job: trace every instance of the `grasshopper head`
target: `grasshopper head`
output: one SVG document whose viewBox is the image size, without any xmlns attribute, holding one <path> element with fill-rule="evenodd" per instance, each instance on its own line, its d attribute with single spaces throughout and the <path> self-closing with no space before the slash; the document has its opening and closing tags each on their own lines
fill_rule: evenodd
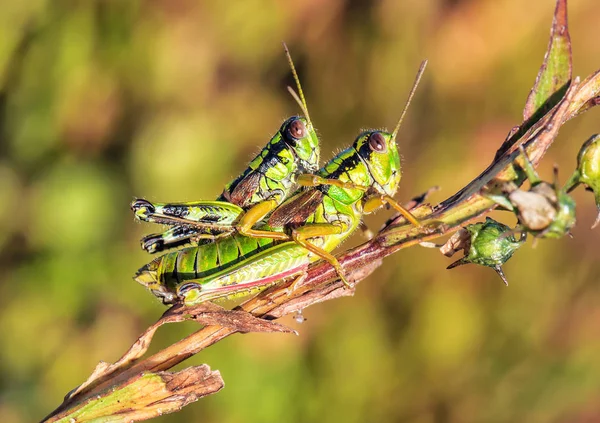
<svg viewBox="0 0 600 423">
<path fill-rule="evenodd" d="M 378 194 L 394 196 L 400 182 L 401 176 L 401 169 L 400 158 L 394 135 L 386 132 L 378 131 L 368 131 L 362 133 L 355 141 L 355 148 L 359 156 L 366 164 L 373 181 L 372 187 Z"/>
<path fill-rule="evenodd" d="M 305 172 L 314 172 L 318 169 L 319 159 L 319 142 L 315 131 L 310 121 L 303 117 L 295 116 L 286 120 L 282 125 L 280 129 L 280 133 L 287 144 L 293 149 L 295 154 L 300 160 Z"/>
</svg>

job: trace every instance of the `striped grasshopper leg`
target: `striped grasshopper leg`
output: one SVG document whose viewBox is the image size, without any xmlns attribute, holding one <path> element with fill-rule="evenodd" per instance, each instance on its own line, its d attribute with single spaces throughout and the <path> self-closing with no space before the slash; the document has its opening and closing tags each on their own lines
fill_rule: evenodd
<svg viewBox="0 0 600 423">
<path fill-rule="evenodd" d="M 169 249 L 184 247 L 191 243 L 196 243 L 202 240 L 214 240 L 232 234 L 228 231 L 212 231 L 208 229 L 204 229 L 200 233 L 196 227 L 179 225 L 170 228 L 162 233 L 156 234 L 151 234 L 143 237 L 140 242 L 143 249 L 152 254 Z"/>
<path fill-rule="evenodd" d="M 169 248 L 174 248 L 188 244 L 192 240 L 196 242 L 202 239 L 213 239 L 230 234 L 234 231 L 233 223 L 243 214 L 243 209 L 231 203 L 216 201 L 208 201 L 185 203 L 154 204 L 142 199 L 133 201 L 131 207 L 137 219 L 142 221 L 163 224 L 176 225 L 161 234 L 151 234 L 142 238 L 141 243 L 142 248 L 151 254 Z"/>
<path fill-rule="evenodd" d="M 269 200 L 258 203 L 246 211 L 239 207 L 224 201 L 211 201 L 188 203 L 153 204 L 145 200 L 137 200 L 131 205 L 138 219 L 148 222 L 175 225 L 165 232 L 158 234 L 151 234 L 142 238 L 141 243 L 143 249 L 150 253 L 158 252 L 170 248 L 174 248 L 205 239 L 212 240 L 227 236 L 236 230 L 245 236 L 252 236 L 254 232 L 253 227 L 280 204 L 277 200 Z"/>
<path fill-rule="evenodd" d="M 184 203 L 152 203 L 143 199 L 137 199 L 130 205 L 136 218 L 141 221 L 169 225 L 196 226 L 205 229 L 219 230 L 220 229 L 226 230 L 232 227 L 233 223 L 245 212 L 242 208 L 234 204 L 223 201 L 204 201 Z"/>
</svg>

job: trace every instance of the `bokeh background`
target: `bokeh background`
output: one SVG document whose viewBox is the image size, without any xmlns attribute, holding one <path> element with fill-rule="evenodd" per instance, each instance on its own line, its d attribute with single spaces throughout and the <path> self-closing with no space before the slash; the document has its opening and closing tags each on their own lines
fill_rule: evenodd
<svg viewBox="0 0 600 423">
<path fill-rule="evenodd" d="M 139 237 L 159 228 L 135 223 L 128 205 L 135 196 L 158 201 L 188 201 L 214 198 L 266 142 L 285 118 L 300 111 L 285 89 L 292 81 L 280 41 L 287 41 L 300 72 L 312 118 L 321 135 L 324 160 L 350 143 L 361 128 L 394 126 L 420 61 L 429 57 L 430 64 L 401 133 L 404 177 L 398 198 L 407 199 L 435 184 L 443 187 L 431 201 L 440 201 L 459 189 L 486 167 L 510 128 L 520 123 L 523 104 L 544 56 L 554 5 L 550 0 L 315 1 L 251 0 L 236 3 L 186 0 L 122 1 L 118 0 L 62 1 L 0 1 L 0 422 L 37 422 L 60 403 L 63 396 L 87 377 L 99 360 L 115 361 L 143 329 L 163 313 L 164 307 L 130 278 L 150 257 L 139 249 Z M 580 189 L 574 194 L 579 206 L 574 238 L 528 244 L 504 267 L 511 285 L 506 289 L 492 270 L 470 266 L 444 271 L 451 261 L 432 250 L 416 247 L 395 254 L 349 298 L 306 309 L 304 325 L 287 320 L 301 335 L 255 334 L 231 337 L 188 361 L 186 365 L 205 363 L 221 371 L 227 385 L 223 391 L 156 422 L 368 422 L 600 422 L 600 297 L 599 230 L 590 231 L 595 212 L 592 195 Z M 576 0 L 568 4 L 575 73 L 584 77 L 600 67 L 600 45 L 597 32 L 600 10 L 598 0 Z M 553 163 L 559 163 L 563 182 L 574 168 L 577 150 L 586 138 L 600 130 L 598 109 L 565 125 L 539 170 L 548 179 Z M 161 328 L 153 348 L 163 347 L 195 329 L 194 323 Z M 366 220 L 375 229 L 387 213 Z M 514 225 L 509 213 L 494 216 Z M 346 247 L 362 241 L 356 236 Z"/>
</svg>

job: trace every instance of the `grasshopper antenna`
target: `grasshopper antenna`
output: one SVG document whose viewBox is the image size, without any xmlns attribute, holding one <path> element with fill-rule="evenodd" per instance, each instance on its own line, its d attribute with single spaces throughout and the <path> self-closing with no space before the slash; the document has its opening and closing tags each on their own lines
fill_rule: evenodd
<svg viewBox="0 0 600 423">
<path fill-rule="evenodd" d="M 395 139 L 402 123 L 408 108 L 412 100 L 420 81 L 423 74 L 427 65 L 428 61 L 424 59 L 421 63 L 411 90 L 399 120 L 392 134 L 392 139 Z"/>
<path fill-rule="evenodd" d="M 303 91 L 301 86 L 297 72 L 290 54 L 289 50 L 285 42 L 283 44 L 286 56 L 292 72 L 295 81 L 298 89 L 299 95 L 292 88 L 288 86 L 287 88 L 290 93 L 300 107 L 306 118 L 311 126 L 312 125 L 307 106 Z"/>
</svg>

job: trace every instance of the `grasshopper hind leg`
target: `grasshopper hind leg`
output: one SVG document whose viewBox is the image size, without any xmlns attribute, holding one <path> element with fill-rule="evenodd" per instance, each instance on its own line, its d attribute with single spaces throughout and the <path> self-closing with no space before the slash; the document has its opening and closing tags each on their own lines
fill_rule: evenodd
<svg viewBox="0 0 600 423">
<path fill-rule="evenodd" d="M 218 238 L 220 234 L 213 234 L 208 232 L 204 233 L 199 232 L 196 228 L 180 226 L 176 226 L 162 233 L 151 234 L 144 237 L 140 241 L 142 249 L 151 254 L 162 252 L 170 249 L 191 246 L 202 239 L 209 239 L 213 240 Z"/>
<path fill-rule="evenodd" d="M 201 201 L 186 203 L 152 203 L 143 199 L 137 199 L 132 202 L 131 207 L 135 217 L 141 221 L 176 226 L 186 226 L 218 230 L 222 228 L 231 228 L 232 224 L 239 219 L 244 212 L 242 208 L 234 204 L 224 201 Z"/>
<path fill-rule="evenodd" d="M 176 248 L 193 246 L 203 241 L 213 241 L 230 235 L 234 230 L 222 231 L 200 230 L 194 227 L 176 226 L 162 233 L 148 235 L 141 239 L 141 247 L 148 253 L 153 254 Z"/>
</svg>

